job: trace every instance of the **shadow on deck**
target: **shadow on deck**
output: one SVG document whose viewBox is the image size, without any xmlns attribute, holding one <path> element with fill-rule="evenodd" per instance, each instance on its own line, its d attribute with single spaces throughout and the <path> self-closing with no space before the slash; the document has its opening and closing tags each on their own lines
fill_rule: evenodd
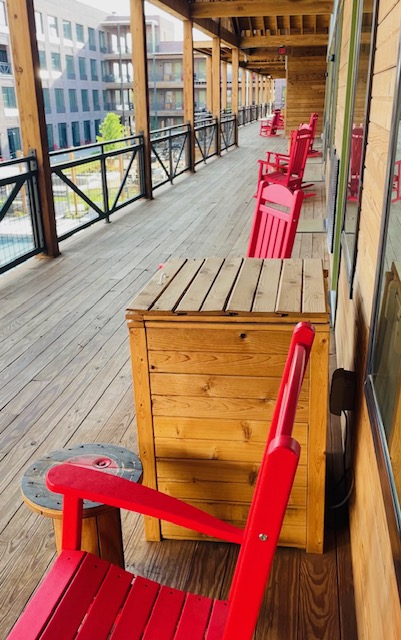
<svg viewBox="0 0 401 640">
<path fill-rule="evenodd" d="M 172 256 L 196 257 L 245 255 L 254 205 L 258 157 L 263 157 L 266 148 L 285 152 L 288 142 L 281 137 L 265 139 L 258 137 L 258 123 L 240 129 L 240 148 L 229 151 L 222 159 L 212 161 L 192 175 L 179 178 L 174 186 L 157 189 L 154 201 L 140 201 L 113 216 L 111 225 L 99 224 L 61 243 L 62 256 L 55 260 L 31 260 L 3 276 L 0 281 L 0 372 L 1 446 L 0 456 L 1 606 L 0 638 L 5 636 L 40 580 L 54 553 L 54 539 L 50 520 L 33 513 L 22 504 L 19 488 L 21 475 L 29 464 L 52 450 L 87 442 L 110 442 L 137 451 L 127 330 L 125 324 L 125 308 L 157 268 L 158 264 Z M 326 532 L 326 550 L 323 556 L 308 555 L 299 549 L 279 548 L 254 639 L 279 639 L 356 638 L 348 529 L 346 525 Z M 160 544 L 144 542 L 142 520 L 131 513 L 123 516 L 125 555 L 128 567 L 136 572 L 180 588 L 193 589 L 215 597 L 226 594 L 236 553 L 234 546 L 214 543 L 166 541 Z M 293 257 L 322 257 L 327 268 L 326 236 L 320 231 L 325 210 L 321 163 L 312 158 L 305 178 L 315 181 L 317 196 L 305 201 Z M 331 458 L 339 448 L 334 429 Z"/>
</svg>

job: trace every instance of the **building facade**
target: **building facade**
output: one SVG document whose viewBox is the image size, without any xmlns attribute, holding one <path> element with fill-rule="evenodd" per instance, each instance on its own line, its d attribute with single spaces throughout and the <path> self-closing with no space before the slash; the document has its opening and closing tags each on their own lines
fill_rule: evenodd
<svg viewBox="0 0 401 640">
<path fill-rule="evenodd" d="M 110 15 L 73 0 L 35 0 L 35 21 L 49 148 L 53 150 L 78 146 L 95 142 L 101 123 L 108 112 L 119 114 L 128 134 L 135 132 L 135 126 L 132 89 L 133 84 L 132 49 L 129 16 Z M 154 130 L 183 122 L 183 91 L 182 42 L 174 42 L 173 23 L 158 16 L 146 18 L 148 57 L 149 96 L 151 124 Z M 18 107 L 15 94 L 5 2 L 0 0 L 0 157 L 5 159 L 14 158 L 21 148 Z M 195 107 L 200 111 L 206 111 L 206 56 L 195 53 Z"/>
</svg>

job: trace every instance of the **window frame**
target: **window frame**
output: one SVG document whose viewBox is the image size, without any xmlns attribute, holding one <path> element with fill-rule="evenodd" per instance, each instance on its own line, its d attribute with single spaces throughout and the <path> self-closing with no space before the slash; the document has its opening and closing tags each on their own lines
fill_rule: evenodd
<svg viewBox="0 0 401 640">
<path fill-rule="evenodd" d="M 372 377 L 374 370 L 374 350 L 378 329 L 378 320 L 380 312 L 382 299 L 382 284 L 384 272 L 384 258 L 387 241 L 388 226 L 391 206 L 394 169 L 398 138 L 395 134 L 400 131 L 401 103 L 401 31 L 400 34 L 394 91 L 394 98 L 387 159 L 386 178 L 387 189 L 383 204 L 378 256 L 374 287 L 374 293 L 370 325 L 368 352 L 365 376 L 364 392 L 369 416 L 380 481 L 384 504 L 399 597 L 401 598 L 401 511 L 397 514 L 392 478 L 392 472 L 386 437 Z"/>
<path fill-rule="evenodd" d="M 372 24 L 367 81 L 365 100 L 365 116 L 363 126 L 363 134 L 358 199 L 356 215 L 354 247 L 352 254 L 347 240 L 345 230 L 347 211 L 348 183 L 351 158 L 352 130 L 355 109 L 356 95 L 356 86 L 358 78 L 358 74 L 360 58 L 360 51 L 362 28 L 363 8 L 364 0 L 359 5 L 360 12 L 358 33 L 355 42 L 355 51 L 353 75 L 353 83 L 351 97 L 349 132 L 349 144 L 346 163 L 346 178 L 347 182 L 343 206 L 342 218 L 341 247 L 343 253 L 348 282 L 349 294 L 350 300 L 353 295 L 353 284 L 356 267 L 358 250 L 357 248 L 362 198 L 364 170 L 367 143 L 369 128 L 371 96 L 375 55 L 378 20 L 379 0 L 374 0 L 372 15 Z"/>
</svg>

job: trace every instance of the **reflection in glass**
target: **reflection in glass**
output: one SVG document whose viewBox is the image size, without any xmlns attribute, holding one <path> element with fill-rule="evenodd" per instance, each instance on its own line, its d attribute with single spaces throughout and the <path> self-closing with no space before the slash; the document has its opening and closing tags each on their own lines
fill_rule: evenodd
<svg viewBox="0 0 401 640">
<path fill-rule="evenodd" d="M 369 89 L 370 75 L 370 66 L 372 31 L 375 21 L 373 17 L 373 5 L 372 0 L 363 0 L 361 11 L 361 27 L 358 51 L 356 57 L 356 71 L 354 83 L 354 88 L 351 137 L 350 144 L 348 178 L 343 232 L 342 237 L 350 280 L 351 282 L 355 255 L 358 220 L 358 214 L 361 196 L 361 184 L 364 156 L 363 152 L 366 138 L 367 102 L 366 97 Z"/>
<path fill-rule="evenodd" d="M 401 502 L 401 197 L 400 193 L 401 141 L 400 129 L 395 133 L 397 141 L 394 171 L 392 179 L 392 193 L 387 222 L 387 232 L 382 254 L 383 266 L 383 274 L 380 286 L 380 301 L 375 343 L 373 348 L 372 369 L 372 380 L 392 468 L 393 486 L 396 501 Z"/>
</svg>

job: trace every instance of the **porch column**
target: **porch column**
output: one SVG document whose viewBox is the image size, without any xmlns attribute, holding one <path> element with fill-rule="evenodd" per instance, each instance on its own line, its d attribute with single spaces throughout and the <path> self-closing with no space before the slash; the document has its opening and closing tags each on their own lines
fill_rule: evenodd
<svg viewBox="0 0 401 640">
<path fill-rule="evenodd" d="M 146 38 L 146 32 L 144 8 L 144 0 L 130 0 L 130 17 L 132 40 L 132 59 L 134 80 L 133 85 L 133 93 L 135 117 L 135 133 L 143 133 L 144 141 L 144 169 L 145 191 L 147 198 L 152 198 L 151 155 L 149 116 L 148 82 L 147 63 Z"/>
<path fill-rule="evenodd" d="M 232 83 L 231 87 L 232 105 L 232 113 L 238 115 L 239 97 L 239 48 L 232 48 Z"/>
<path fill-rule="evenodd" d="M 236 116 L 235 129 L 235 142 L 238 147 L 238 106 L 239 72 L 239 48 L 232 48 L 232 67 L 231 72 L 232 76 L 231 85 L 231 104 L 232 114 Z"/>
<path fill-rule="evenodd" d="M 251 106 L 252 105 L 253 85 L 252 87 L 253 82 L 252 73 L 253 72 L 247 71 L 248 83 L 248 91 L 247 102 L 248 106 Z"/>
<path fill-rule="evenodd" d="M 221 75 L 220 71 L 221 67 L 220 54 L 220 37 L 213 37 L 212 42 L 212 111 L 213 117 L 217 119 L 217 142 L 216 147 L 217 155 L 220 155 L 221 151 L 220 121 L 221 119 L 221 93 L 220 89 L 221 81 Z"/>
<path fill-rule="evenodd" d="M 222 110 L 226 110 L 227 108 L 227 63 L 224 61 L 222 61 L 221 64 L 222 79 L 221 84 L 221 106 Z"/>
<path fill-rule="evenodd" d="M 246 70 L 245 68 L 241 68 L 241 106 L 244 107 L 246 106 Z"/>
<path fill-rule="evenodd" d="M 195 171 L 195 143 L 194 120 L 194 69 L 193 46 L 193 22 L 190 20 L 184 20 L 183 24 L 184 28 L 183 34 L 184 38 L 183 45 L 183 91 L 184 113 L 184 122 L 190 124 L 189 166 L 191 171 Z"/>
<path fill-rule="evenodd" d="M 60 254 L 57 235 L 49 156 L 49 152 L 40 72 L 39 57 L 36 36 L 33 0 L 6 0 L 8 16 L 10 40 L 15 78 L 15 87 L 20 119 L 20 126 L 23 150 L 26 157 L 32 149 L 36 151 L 39 193 L 43 225 L 44 240 L 47 255 L 54 258 Z"/>
<path fill-rule="evenodd" d="M 207 110 L 210 114 L 213 108 L 212 103 L 212 58 L 208 55 L 206 58 L 206 99 Z"/>
</svg>

